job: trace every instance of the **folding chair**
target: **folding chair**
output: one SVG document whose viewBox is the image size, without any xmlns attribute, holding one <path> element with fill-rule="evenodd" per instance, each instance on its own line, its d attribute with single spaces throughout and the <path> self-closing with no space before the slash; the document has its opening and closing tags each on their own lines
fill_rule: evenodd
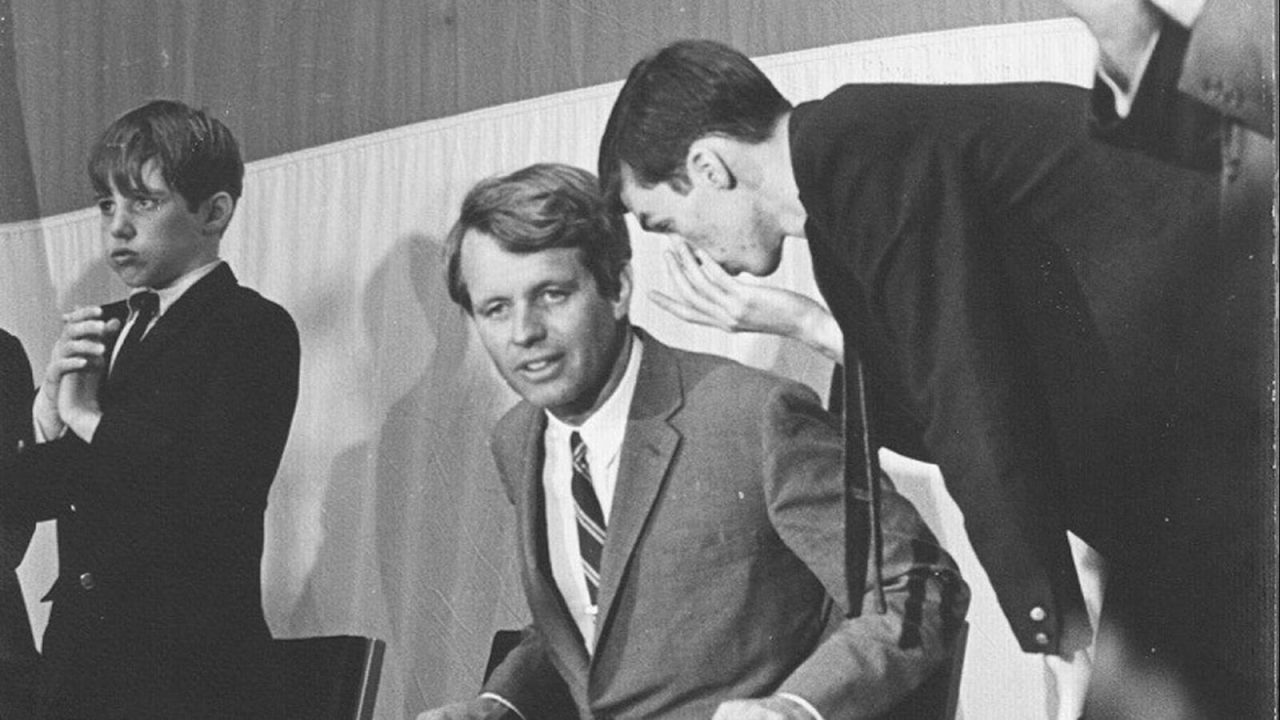
<svg viewBox="0 0 1280 720">
<path fill-rule="evenodd" d="M 260 658 L 246 658 L 244 684 L 245 691 L 239 703 L 248 717 L 278 720 L 372 720 L 385 648 L 384 640 L 354 636 L 327 636 L 306 638 L 272 640 L 262 645 Z"/>
</svg>

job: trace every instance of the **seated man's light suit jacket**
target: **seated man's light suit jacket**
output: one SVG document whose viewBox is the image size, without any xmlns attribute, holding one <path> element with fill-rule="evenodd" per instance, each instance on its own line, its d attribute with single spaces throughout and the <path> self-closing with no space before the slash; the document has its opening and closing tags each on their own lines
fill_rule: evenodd
<svg viewBox="0 0 1280 720">
<path fill-rule="evenodd" d="M 883 512 L 884 568 L 888 613 L 878 614 L 868 591 L 861 617 L 844 620 L 842 459 L 839 428 L 810 389 L 722 358 L 671 349 L 638 330 L 645 348 L 624 439 L 603 558 L 594 655 L 589 655 L 552 576 L 547 550 L 541 474 L 545 413 L 523 402 L 507 414 L 493 431 L 492 448 L 505 489 L 516 510 L 523 582 L 533 619 L 520 644 L 494 672 L 484 689 L 509 701 L 533 720 L 549 683 L 564 679 L 583 718 L 709 718 L 721 701 L 787 692 L 807 700 L 828 720 L 876 716 L 920 684 L 948 655 L 951 637 L 967 610 L 968 591 L 949 556 L 941 549 L 912 506 L 885 483 Z"/>
</svg>

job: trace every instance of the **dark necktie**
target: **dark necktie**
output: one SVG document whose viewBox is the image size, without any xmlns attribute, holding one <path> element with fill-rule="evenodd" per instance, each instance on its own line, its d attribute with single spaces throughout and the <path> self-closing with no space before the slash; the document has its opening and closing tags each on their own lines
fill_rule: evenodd
<svg viewBox="0 0 1280 720">
<path fill-rule="evenodd" d="M 135 315 L 133 323 L 127 335 L 122 342 L 111 365 L 109 377 L 113 378 L 118 377 L 121 368 L 129 364 L 150 324 L 157 312 L 159 305 L 159 299 L 158 294 L 152 291 L 142 291 L 129 296 L 128 302 L 131 312 Z"/>
<path fill-rule="evenodd" d="M 570 438 L 573 466 L 571 489 L 575 505 L 580 551 L 591 604 L 597 606 L 602 554 L 606 533 L 606 523 L 591 480 L 585 446 L 578 432 L 573 432 Z"/>
</svg>

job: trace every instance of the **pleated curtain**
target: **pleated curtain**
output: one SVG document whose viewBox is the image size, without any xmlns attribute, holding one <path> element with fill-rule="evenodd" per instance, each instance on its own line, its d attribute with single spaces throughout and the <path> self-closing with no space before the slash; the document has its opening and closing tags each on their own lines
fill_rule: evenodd
<svg viewBox="0 0 1280 720">
<path fill-rule="evenodd" d="M 476 692 L 490 638 L 496 629 L 521 626 L 527 616 L 515 564 L 513 518 L 484 443 L 491 426 L 516 399 L 497 377 L 467 320 L 446 298 L 441 244 L 464 194 L 476 180 L 539 161 L 560 161 L 594 169 L 599 136 L 619 85 L 611 83 L 412 125 L 251 163 L 243 197 L 221 249 L 242 282 L 288 308 L 300 327 L 303 353 L 300 400 L 283 463 L 270 495 L 263 576 L 266 617 L 280 637 L 348 633 L 372 635 L 388 640 L 377 718 L 396 719 Z M 1095 48 L 1081 25 L 1071 20 L 1047 20 L 873 40 L 761 58 L 759 63 L 793 102 L 817 98 L 845 82 L 901 81 L 942 83 L 1050 80 L 1089 85 Z M 105 302 L 125 293 L 104 262 L 96 212 L 88 210 L 0 227 L 0 325 L 21 337 L 39 374 L 58 331 L 58 313 L 80 304 Z M 933 467 L 886 455 L 885 464 L 961 564 L 975 592 L 961 711 L 966 718 L 1050 718 L 1041 663 L 1019 651 L 964 536 L 960 517 Z M 672 345 L 722 354 L 802 380 L 825 395 L 832 366 L 800 345 L 762 336 L 725 334 L 677 322 L 648 302 L 648 289 L 669 289 L 660 258 L 666 241 L 632 226 L 637 280 L 632 319 Z M 39 632 L 47 610 L 37 600 L 55 573 L 52 523 L 42 525 L 21 573 Z M 796 240 L 778 273 L 764 281 L 816 295 L 806 248 Z"/>
</svg>

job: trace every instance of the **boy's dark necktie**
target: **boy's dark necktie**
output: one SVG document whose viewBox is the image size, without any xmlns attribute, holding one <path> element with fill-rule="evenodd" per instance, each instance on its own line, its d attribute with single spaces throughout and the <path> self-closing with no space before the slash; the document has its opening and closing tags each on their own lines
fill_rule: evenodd
<svg viewBox="0 0 1280 720">
<path fill-rule="evenodd" d="M 135 315 L 134 321 L 114 358 L 109 371 L 109 382 L 121 376 L 122 369 L 130 363 L 136 355 L 138 347 L 152 320 L 158 311 L 159 303 L 158 294 L 152 291 L 143 291 L 131 295 L 128 300 L 129 307 Z"/>
</svg>

